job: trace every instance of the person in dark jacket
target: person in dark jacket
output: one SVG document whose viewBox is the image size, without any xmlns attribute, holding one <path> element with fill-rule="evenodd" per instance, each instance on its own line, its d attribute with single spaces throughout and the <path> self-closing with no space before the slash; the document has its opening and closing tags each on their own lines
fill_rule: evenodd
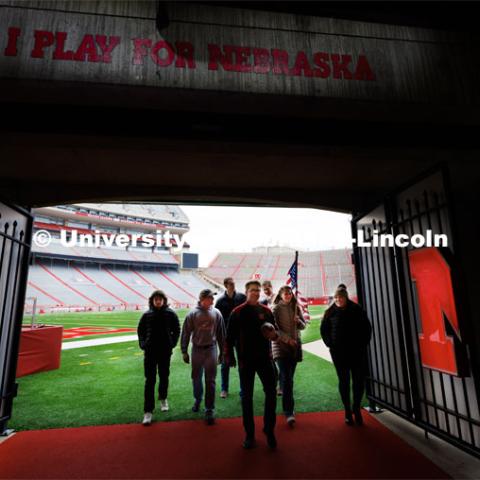
<svg viewBox="0 0 480 480">
<path fill-rule="evenodd" d="M 345 410 L 345 424 L 353 425 L 353 414 L 357 424 L 362 425 L 361 404 L 364 392 L 367 369 L 367 349 L 371 336 L 371 326 L 366 314 L 360 306 L 349 299 L 346 289 L 338 288 L 334 295 L 334 303 L 326 310 L 322 320 L 320 330 L 323 341 L 330 350 L 331 355 L 337 374 L 339 382 L 339 391 Z M 353 408 L 350 398 L 350 375 L 352 379 L 353 401 Z"/>
<path fill-rule="evenodd" d="M 223 282 L 226 289 L 224 294 L 217 299 L 215 306 L 221 313 L 225 322 L 228 322 L 228 319 L 233 309 L 246 301 L 246 297 L 243 293 L 236 292 L 233 277 L 226 277 Z M 222 362 L 221 367 L 221 398 L 225 398 L 228 396 L 229 386 L 229 379 L 230 367 L 226 362 Z M 224 326 L 228 329 L 228 324 Z"/>
<path fill-rule="evenodd" d="M 170 369 L 170 364 L 172 352 L 178 341 L 180 333 L 180 326 L 178 316 L 168 305 L 168 298 L 162 290 L 154 290 L 149 299 L 149 310 L 143 314 L 139 322 L 137 330 L 140 348 L 144 351 L 144 369 L 145 377 L 144 400 L 144 418 L 142 424 L 151 425 L 155 402 L 155 389 L 157 370 L 159 377 L 159 385 L 158 394 L 162 411 L 168 411 L 169 407 L 167 398 Z"/>
<path fill-rule="evenodd" d="M 271 309 L 259 303 L 261 288 L 260 282 L 253 280 L 245 284 L 247 301 L 233 310 L 229 318 L 225 351 L 226 362 L 231 366 L 236 366 L 237 362 L 234 353 L 234 347 L 236 347 L 238 358 L 238 363 L 242 393 L 241 401 L 242 407 L 243 424 L 246 434 L 242 447 L 249 449 L 255 447 L 255 429 L 253 411 L 253 397 L 255 374 L 259 375 L 265 395 L 264 412 L 264 432 L 267 438 L 267 444 L 271 449 L 275 449 L 277 444 L 274 432 L 276 421 L 276 369 L 272 358 L 271 341 L 280 338 Z"/>
</svg>

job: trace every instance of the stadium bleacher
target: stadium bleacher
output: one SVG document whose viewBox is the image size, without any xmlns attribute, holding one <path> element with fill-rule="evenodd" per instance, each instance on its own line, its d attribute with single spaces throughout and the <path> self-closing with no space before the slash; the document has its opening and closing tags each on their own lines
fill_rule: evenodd
<svg viewBox="0 0 480 480">
<path fill-rule="evenodd" d="M 80 242 L 81 235 L 92 235 L 96 232 L 131 235 L 168 229 L 171 233 L 181 235 L 189 231 L 189 219 L 179 206 L 166 205 L 97 204 L 77 204 L 52 207 L 43 207 L 35 210 L 34 231 L 45 230 L 50 234 L 50 244 L 40 246 L 32 243 L 32 256 L 26 298 L 29 305 L 36 301 L 37 311 L 41 313 L 60 311 L 144 310 L 147 306 L 149 296 L 154 289 L 163 289 L 174 308 L 190 307 L 196 303 L 200 290 L 213 286 L 207 281 L 188 270 L 180 269 L 179 260 L 171 253 L 171 247 L 164 244 L 155 248 L 131 245 L 127 248 L 107 245 L 94 246 Z M 70 243 L 74 237 L 77 241 L 72 246 L 66 245 L 65 241 Z M 184 242 L 184 249 L 190 246 Z M 62 243 L 62 231 L 65 236 Z"/>
<path fill-rule="evenodd" d="M 37 309 L 46 312 L 81 309 L 94 311 L 126 309 L 133 310 L 146 308 L 149 296 L 154 289 L 160 289 L 165 292 L 170 302 L 175 308 L 190 307 L 196 303 L 200 289 L 212 286 L 189 272 L 165 271 L 147 268 L 142 270 L 131 267 L 123 266 L 82 264 L 80 257 L 78 261 L 66 262 L 62 264 L 57 259 L 54 265 L 46 265 L 39 261 L 30 267 L 27 297 L 37 297 Z"/>
<path fill-rule="evenodd" d="M 178 206 L 156 205 L 102 204 L 78 204 L 74 205 L 41 208 L 35 211 L 34 230 L 47 230 L 51 236 L 51 242 L 46 246 L 32 245 L 32 260 L 28 278 L 27 299 L 36 299 L 38 312 L 70 311 L 141 310 L 147 308 L 148 298 L 154 289 L 164 290 L 173 308 L 191 307 L 196 303 L 200 290 L 207 288 L 222 289 L 223 279 L 228 276 L 233 277 L 239 289 L 250 279 L 271 280 L 275 291 L 287 281 L 287 273 L 295 258 L 294 250 L 281 247 L 260 247 L 251 252 L 235 253 L 219 253 L 204 271 L 186 270 L 180 268 L 178 257 L 173 255 L 171 248 L 164 244 L 152 248 L 132 245 L 127 248 L 102 244 L 98 246 L 80 244 L 80 235 L 94 232 L 121 233 L 127 235 L 141 234 L 159 227 L 169 229 L 179 234 L 189 231 L 188 218 Z M 337 249 L 333 250 L 299 252 L 298 274 L 300 295 L 312 301 L 329 299 L 338 283 L 346 283 L 352 296 L 356 297 L 355 278 L 350 249 Z M 60 241 L 63 230 L 73 237 L 75 229 L 79 235 L 74 246 L 67 246 Z"/>
<path fill-rule="evenodd" d="M 351 258 L 352 251 L 348 249 L 335 249 L 311 252 L 299 252 L 298 271 L 299 289 L 304 297 L 311 299 L 325 299 L 332 295 L 336 287 L 340 283 L 346 284 L 352 297 L 356 297 L 355 273 Z M 206 275 L 217 282 L 222 282 L 223 278 L 230 276 L 240 285 L 253 278 L 271 281 L 275 290 L 285 283 L 288 277 L 287 273 L 295 258 L 294 250 L 284 253 L 275 251 L 264 253 L 219 253 L 205 271 Z"/>
</svg>

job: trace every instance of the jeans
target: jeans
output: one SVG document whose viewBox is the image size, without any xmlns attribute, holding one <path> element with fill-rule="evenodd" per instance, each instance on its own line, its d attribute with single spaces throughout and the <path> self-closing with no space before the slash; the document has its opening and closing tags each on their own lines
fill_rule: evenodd
<svg viewBox="0 0 480 480">
<path fill-rule="evenodd" d="M 160 399 L 167 399 L 170 369 L 171 350 L 165 350 L 161 351 L 145 351 L 144 362 L 145 385 L 144 392 L 144 412 L 153 412 L 155 405 L 155 388 L 157 371 L 158 369 L 159 383 L 158 393 Z"/>
<path fill-rule="evenodd" d="M 229 384 L 230 368 L 226 363 L 222 363 L 221 366 L 221 390 L 227 392 L 228 394 L 229 388 Z M 240 398 L 242 395 L 241 386 L 240 388 L 240 393 L 239 391 Z"/>
<path fill-rule="evenodd" d="M 353 401 L 353 410 L 360 409 L 361 402 L 364 394 L 367 368 L 366 367 L 366 355 L 360 354 L 358 356 L 336 351 L 331 349 L 331 355 L 337 374 L 339 382 L 339 392 L 346 411 L 351 411 L 350 390 L 350 375 L 352 379 Z"/>
<path fill-rule="evenodd" d="M 294 399 L 293 395 L 294 381 L 294 376 L 297 364 L 297 360 L 289 357 L 281 357 L 276 359 L 277 365 L 279 369 L 280 384 L 283 392 L 282 399 L 282 404 L 284 413 L 286 416 L 290 416 L 294 414 Z"/>
<path fill-rule="evenodd" d="M 230 368 L 228 364 L 222 362 L 221 367 L 221 390 L 227 392 L 228 392 L 229 388 L 229 378 Z"/>
<path fill-rule="evenodd" d="M 283 372 L 278 365 L 278 361 L 277 363 L 278 369 L 278 389 L 279 387 L 280 391 L 284 391 L 283 390 L 284 377 Z"/>
<path fill-rule="evenodd" d="M 258 363 L 247 363 L 242 365 L 239 370 L 242 393 L 241 401 L 242 405 L 243 426 L 248 437 L 254 437 L 255 432 L 253 408 L 253 397 L 255 374 L 257 373 L 262 383 L 265 394 L 264 413 L 264 433 L 273 433 L 276 422 L 276 404 L 277 400 L 276 393 L 276 385 L 277 377 L 274 362 L 266 360 Z"/>
<path fill-rule="evenodd" d="M 205 412 L 213 412 L 215 405 L 215 396 L 217 365 L 217 348 L 215 344 L 207 348 L 192 347 L 191 361 L 192 363 L 192 372 L 191 376 L 193 385 L 193 393 L 196 403 L 200 403 L 202 400 L 204 388 L 203 387 L 203 377 L 205 374 Z"/>
</svg>

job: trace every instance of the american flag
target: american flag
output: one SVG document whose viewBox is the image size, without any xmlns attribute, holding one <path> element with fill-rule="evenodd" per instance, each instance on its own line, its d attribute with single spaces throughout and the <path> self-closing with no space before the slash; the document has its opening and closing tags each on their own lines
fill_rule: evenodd
<svg viewBox="0 0 480 480">
<path fill-rule="evenodd" d="M 288 278 L 286 283 L 291 286 L 292 290 L 295 290 L 295 292 L 298 304 L 302 311 L 303 317 L 304 315 L 304 320 L 308 322 L 310 319 L 310 315 L 308 309 L 308 300 L 304 297 L 302 295 L 298 289 L 298 252 L 296 252 L 295 259 L 287 274 Z"/>
<path fill-rule="evenodd" d="M 297 257 L 287 273 L 288 277 L 287 281 L 287 285 L 290 285 L 293 290 L 297 290 L 297 280 L 298 266 Z"/>
<path fill-rule="evenodd" d="M 311 317 L 310 316 L 308 308 L 308 301 L 298 290 L 297 292 L 297 301 L 300 308 L 301 308 L 304 319 L 307 322 L 309 322 Z"/>
</svg>

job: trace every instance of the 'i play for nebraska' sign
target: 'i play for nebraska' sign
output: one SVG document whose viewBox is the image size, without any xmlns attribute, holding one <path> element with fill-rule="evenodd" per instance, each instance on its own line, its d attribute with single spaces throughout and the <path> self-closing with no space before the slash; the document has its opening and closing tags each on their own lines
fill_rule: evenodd
<svg viewBox="0 0 480 480">
<path fill-rule="evenodd" d="M 298 51 L 292 57 L 287 50 L 235 45 L 219 45 L 211 43 L 207 45 L 208 70 L 222 70 L 230 72 L 310 77 L 374 81 L 375 75 L 365 55 L 360 54 L 355 60 L 351 54 L 316 52 L 308 54 L 304 51 Z M 33 47 L 29 53 L 30 58 L 63 61 L 102 63 L 111 63 L 123 39 L 118 36 L 109 36 L 102 34 L 85 34 L 76 45 L 69 37 L 67 32 L 40 30 L 35 30 L 29 34 L 33 35 Z M 134 38 L 129 40 L 131 54 L 128 60 L 133 66 L 142 65 L 146 62 L 151 62 L 160 68 L 197 69 L 195 45 L 189 41 L 169 42 L 165 40 L 154 41 L 148 38 Z M 18 56 L 19 43 L 22 38 L 22 30 L 18 27 L 9 27 L 8 32 L 8 42 L 3 54 L 8 57 Z"/>
<path fill-rule="evenodd" d="M 0 0 L 0 78 L 15 78 L 134 86 L 351 99 L 373 101 L 420 102 L 443 101 L 456 91 L 458 55 L 454 43 L 449 49 L 439 48 L 435 37 L 424 31 L 332 19 L 312 18 L 236 9 L 222 9 L 191 4 L 169 3 L 168 26 L 158 31 L 155 22 L 155 2 L 17 2 L 10 0 Z"/>
</svg>

